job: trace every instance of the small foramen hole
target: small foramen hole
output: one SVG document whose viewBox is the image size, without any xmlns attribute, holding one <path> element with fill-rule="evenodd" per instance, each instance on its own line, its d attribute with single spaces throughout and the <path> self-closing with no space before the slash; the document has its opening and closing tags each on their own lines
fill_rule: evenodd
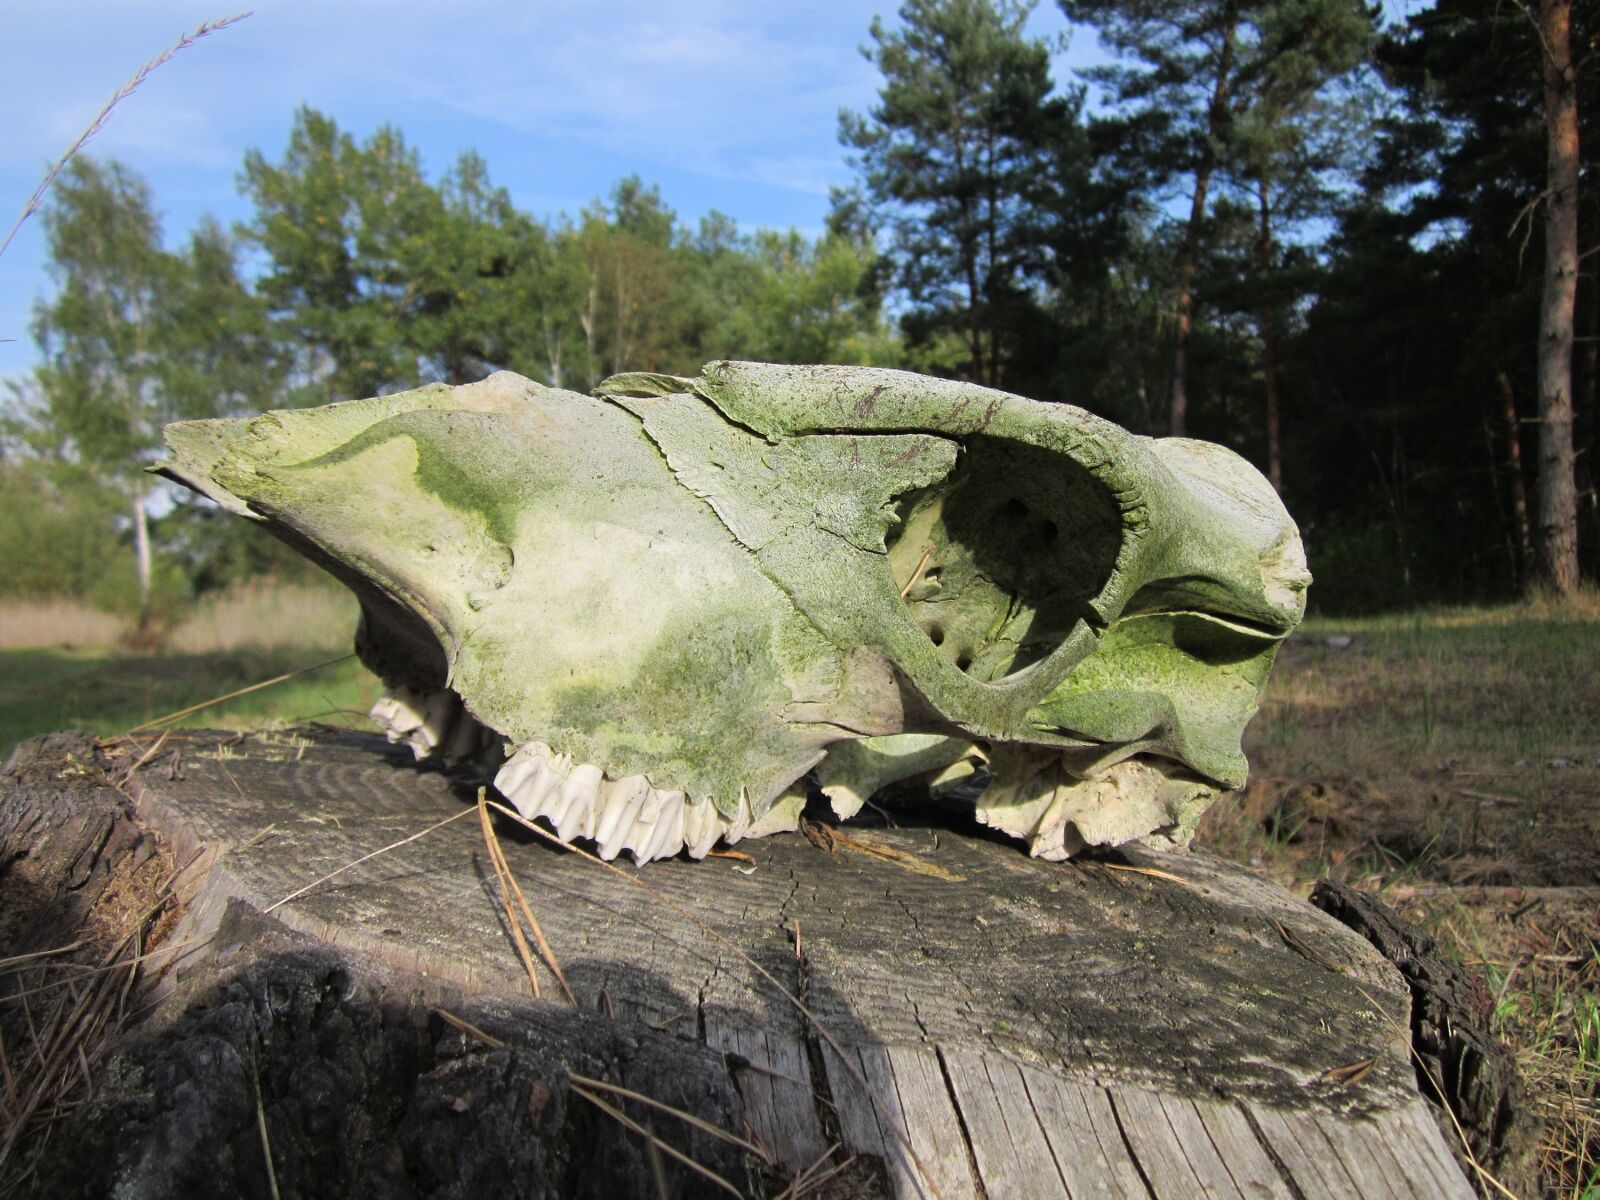
<svg viewBox="0 0 1600 1200">
<path fill-rule="evenodd" d="M 1003 518 L 1013 520 L 1025 517 L 1029 511 L 1027 505 L 1020 500 L 1012 497 L 1000 507 L 997 515 Z"/>
<path fill-rule="evenodd" d="M 1040 532 L 1040 543 L 1047 545 L 1055 543 L 1059 536 L 1059 529 L 1053 521 L 1045 520 L 1042 525 Z"/>
<path fill-rule="evenodd" d="M 924 631 L 935 646 L 942 645 L 945 638 L 945 630 L 939 623 L 930 623 L 924 627 Z"/>
<path fill-rule="evenodd" d="M 971 655 L 967 653 L 962 653 L 955 658 L 955 665 L 959 670 L 966 671 L 971 667 L 973 659 Z"/>
</svg>

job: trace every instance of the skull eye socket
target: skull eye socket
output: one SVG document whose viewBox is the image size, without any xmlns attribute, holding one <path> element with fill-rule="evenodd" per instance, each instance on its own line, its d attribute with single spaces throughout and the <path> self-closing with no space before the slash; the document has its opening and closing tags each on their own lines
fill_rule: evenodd
<svg viewBox="0 0 1600 1200">
<path fill-rule="evenodd" d="M 886 539 L 891 576 L 911 615 L 944 657 L 966 673 L 985 682 L 1001 680 L 1047 657 L 1065 638 L 1109 579 L 1123 540 L 1121 513 L 1112 495 L 1085 468 L 1063 454 L 1008 439 L 979 437 L 968 440 L 954 470 L 940 482 L 897 498 L 897 522 Z"/>
</svg>

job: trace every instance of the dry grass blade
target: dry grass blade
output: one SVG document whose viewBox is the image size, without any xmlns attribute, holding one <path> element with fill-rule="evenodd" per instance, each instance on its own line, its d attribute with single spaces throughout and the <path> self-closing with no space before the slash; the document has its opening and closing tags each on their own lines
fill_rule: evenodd
<svg viewBox="0 0 1600 1200">
<path fill-rule="evenodd" d="M 519 919 L 512 905 L 510 886 L 508 882 L 508 870 L 493 830 L 482 790 L 480 790 L 477 808 L 484 840 L 501 895 L 505 925 L 528 978 L 532 996 L 540 999 L 542 992 L 536 968 Z"/>
<path fill-rule="evenodd" d="M 70 953 L 82 947 L 83 942 L 79 940 L 63 946 L 0 959 L 0 971 L 11 970 L 28 963 L 37 961 L 41 959 Z"/>
<path fill-rule="evenodd" d="M 258 1068 L 252 1062 L 252 1071 L 256 1103 L 256 1111 L 257 1127 L 267 1174 L 270 1193 L 273 1200 L 280 1200 L 280 1190 L 273 1161 L 269 1134 L 261 1091 Z"/>
<path fill-rule="evenodd" d="M 252 13 L 244 12 L 236 15 L 202 23 L 192 32 L 184 35 L 174 44 L 139 68 L 112 96 L 62 156 L 49 168 L 0 246 L 0 256 L 4 253 L 24 223 L 41 207 L 45 194 L 60 172 L 106 124 L 118 104 L 132 95 L 144 82 L 149 75 L 170 60 L 178 53 L 204 38 L 246 19 Z"/>
<path fill-rule="evenodd" d="M 848 835 L 837 829 L 831 829 L 830 836 L 832 847 L 841 847 L 859 854 L 879 859 L 913 872 L 953 883 L 966 882 L 966 877 L 929 862 L 920 856 L 892 847 L 879 846 L 861 838 Z"/>
<path fill-rule="evenodd" d="M 158 753 L 173 731 L 169 728 L 163 731 L 146 751 L 130 766 L 123 772 L 121 782 L 125 782 L 129 779 Z"/>
<path fill-rule="evenodd" d="M 723 1177 L 705 1167 L 658 1138 L 650 1131 L 592 1092 L 574 1084 L 571 1089 L 574 1094 L 583 1098 L 633 1132 L 645 1138 L 656 1150 L 667 1155 L 741 1200 L 744 1195 Z"/>
<path fill-rule="evenodd" d="M 1321 1083 L 1345 1086 L 1357 1083 L 1369 1073 L 1377 1062 L 1376 1057 L 1370 1057 L 1347 1065 L 1331 1068 L 1321 1073 L 1317 1078 Z"/>
<path fill-rule="evenodd" d="M 921 578 L 933 553 L 938 547 L 931 545 L 923 554 L 911 576 L 900 592 L 900 598 L 905 598 Z"/>
<path fill-rule="evenodd" d="M 1156 868 L 1127 864 L 1121 864 L 1106 862 L 1101 864 L 1106 869 L 1110 871 L 1140 875 L 1160 879 L 1178 884 L 1192 890 L 1197 890 L 1194 884 L 1173 873 Z"/>
<path fill-rule="evenodd" d="M 23 1001 L 69 988 L 88 979 L 122 971 L 128 967 L 137 967 L 152 959 L 158 958 L 168 960 L 180 950 L 210 942 L 209 934 L 175 943 L 164 943 L 157 948 L 99 966 L 91 966 L 80 964 L 61 964 L 63 973 L 70 966 L 74 974 L 26 990 L 8 993 L 2 999 L 6 1001 Z"/>
<path fill-rule="evenodd" d="M 126 997 L 143 958 L 142 941 L 146 928 L 173 898 L 164 887 L 157 900 L 132 923 L 132 928 L 102 956 L 91 981 L 81 988 L 82 975 L 68 980 L 61 996 L 42 1024 L 34 1022 L 24 993 L 13 993 L 3 998 L 8 1002 L 20 1002 L 34 1049 L 29 1061 L 13 1065 L 7 1059 L 3 1071 L 8 1099 L 4 1127 L 0 1131 L 0 1181 L 4 1181 L 24 1139 L 38 1127 L 58 1119 L 78 1088 L 92 1086 L 92 1066 L 106 1051 L 110 1041 L 103 1034 L 120 1026 L 126 1016 Z M 39 970 L 52 965 L 41 961 Z"/>
<path fill-rule="evenodd" d="M 535 996 L 539 996 L 539 987 L 520 924 L 510 905 L 510 896 L 514 895 L 544 960 L 558 982 L 569 1003 L 576 1007 L 577 1002 L 555 955 L 510 868 L 493 827 L 486 798 L 486 788 L 479 788 L 478 807 L 486 844 L 500 883 L 508 922 L 532 982 Z"/>
<path fill-rule="evenodd" d="M 471 1023 L 442 1008 L 433 1008 L 433 1012 L 448 1024 L 479 1041 L 491 1049 L 502 1048 L 506 1043 L 482 1030 Z"/>
<path fill-rule="evenodd" d="M 1344 969 L 1307 943 L 1282 922 L 1274 921 L 1273 925 L 1286 945 L 1301 956 L 1333 972 L 1344 974 Z"/>
<path fill-rule="evenodd" d="M 570 845 L 515 811 L 499 803 L 489 805 L 552 845 L 576 855 L 644 892 L 656 902 L 692 924 L 729 950 L 787 1000 L 834 1054 L 844 1070 L 862 1090 L 885 1129 L 889 1131 L 935 1200 L 945 1200 L 931 1173 L 911 1143 L 909 1136 L 871 1087 L 832 1032 L 818 1020 L 806 1004 L 770 972 L 733 941 L 698 916 L 641 879 L 581 848 Z"/>
<path fill-rule="evenodd" d="M 347 661 L 356 656 L 352 653 L 299 669 L 278 676 L 187 707 L 151 720 L 130 729 L 127 733 L 132 734 L 177 720 L 216 705 L 287 681 L 312 672 Z"/>
<path fill-rule="evenodd" d="M 769 1165 L 774 1163 L 769 1151 L 700 1118 L 630 1089 L 575 1073 L 568 1069 L 568 1077 L 573 1083 L 589 1089 L 597 1089 L 638 1102 L 674 1117 L 708 1134 L 756 1156 Z"/>
<path fill-rule="evenodd" d="M 827 1150 L 799 1173 L 779 1195 L 777 1200 L 801 1200 L 805 1196 L 819 1190 L 829 1182 L 848 1169 L 856 1162 L 858 1156 L 852 1155 L 830 1166 L 829 1161 L 840 1148 L 840 1143 L 830 1144 Z"/>
<path fill-rule="evenodd" d="M 281 907 L 303 896 L 317 887 L 360 865 L 420 839 L 436 830 L 472 814 L 474 810 L 466 808 L 450 817 L 441 820 L 414 834 L 394 842 L 340 867 L 316 879 L 263 909 L 263 915 L 269 915 Z"/>
<path fill-rule="evenodd" d="M 1516 1194 L 1510 1190 L 1478 1161 L 1469 1140 L 1440 1084 L 1429 1069 L 1414 1045 L 1408 1044 L 1408 1048 L 1419 1073 L 1427 1079 L 1435 1094 L 1436 1101 L 1450 1119 L 1464 1155 L 1487 1189 L 1500 1194 L 1506 1200 L 1521 1200 Z"/>
<path fill-rule="evenodd" d="M 0 1127 L 7 1129 L 15 1118 L 15 1114 L 20 1107 L 20 1100 L 14 1074 L 11 1069 L 8 1056 L 6 1052 L 3 1034 L 0 1034 L 0 1082 L 4 1083 L 6 1094 L 6 1103 L 4 1115 L 4 1125 Z"/>
</svg>

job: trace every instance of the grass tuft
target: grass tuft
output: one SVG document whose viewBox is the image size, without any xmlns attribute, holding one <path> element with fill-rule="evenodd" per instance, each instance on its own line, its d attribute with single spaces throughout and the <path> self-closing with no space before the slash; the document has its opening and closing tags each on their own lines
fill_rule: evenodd
<svg viewBox="0 0 1600 1200">
<path fill-rule="evenodd" d="M 198 709 L 178 723 L 249 729 L 319 722 L 370 728 L 365 715 L 382 690 L 378 681 L 352 658 L 263 690 L 244 691 L 264 680 L 300 672 L 350 649 L 358 612 L 354 599 L 341 589 L 265 581 L 253 582 L 206 598 L 170 631 L 163 650 L 133 649 L 124 642 L 129 627 L 122 619 L 68 602 L 11 602 L 0 606 L 0 761 L 21 740 L 39 733 L 76 727 L 105 737 L 121 733 L 174 712 L 239 692 L 227 702 Z"/>
<path fill-rule="evenodd" d="M 1447 952 L 1482 974 L 1495 1003 L 1494 1028 L 1518 1056 L 1531 1105 L 1546 1123 L 1542 1163 L 1545 1194 L 1571 1200 L 1600 1198 L 1600 818 L 1600 591 L 1588 589 L 1568 598 L 1540 597 L 1514 607 L 1445 609 L 1361 619 L 1308 621 L 1297 640 L 1283 648 L 1261 711 L 1246 737 L 1253 777 L 1245 791 L 1222 797 L 1202 822 L 1200 840 L 1302 891 L 1325 875 L 1371 891 L 1433 934 Z"/>
</svg>

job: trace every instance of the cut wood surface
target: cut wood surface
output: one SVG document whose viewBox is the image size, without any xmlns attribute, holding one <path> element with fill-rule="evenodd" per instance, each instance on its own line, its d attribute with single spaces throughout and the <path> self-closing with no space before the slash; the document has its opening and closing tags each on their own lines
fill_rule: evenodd
<svg viewBox="0 0 1600 1200">
<path fill-rule="evenodd" d="M 1360 937 L 1296 897 L 1211 854 L 1124 851 L 1118 861 L 1045 863 L 1003 840 L 936 826 L 844 830 L 830 852 L 795 834 L 739 843 L 741 856 L 608 868 L 499 821 L 501 848 L 578 1000 L 573 1014 L 546 964 L 537 962 L 543 999 L 534 1002 L 476 816 L 474 783 L 420 767 L 376 737 L 318 730 L 239 737 L 184 733 L 122 784 L 141 826 L 158 834 L 180 865 L 184 916 L 167 937 L 166 1018 L 197 1003 L 184 983 L 294 944 L 347 960 L 351 979 L 382 978 L 390 1001 L 456 1013 L 489 1036 L 461 1050 L 487 1056 L 531 1022 L 543 1055 L 534 1081 L 570 1126 L 583 1101 L 568 1098 L 565 1071 L 604 1076 L 757 1141 L 788 1177 L 825 1158 L 834 1143 L 874 1168 L 841 1194 L 970 1197 L 1472 1197 L 1408 1061 L 1410 994 L 1401 976 Z M 519 1177 L 526 1194 L 630 1194 L 573 1183 L 569 1147 Z M 689 1171 L 630 1177 L 643 1195 L 666 1179 L 675 1195 L 715 1186 Z M 697 1134 L 706 1163 L 727 1165 L 728 1146 Z M 326 1194 L 279 1174 L 283 1194 Z M 588 1138 L 609 1119 L 586 1111 Z"/>
</svg>

